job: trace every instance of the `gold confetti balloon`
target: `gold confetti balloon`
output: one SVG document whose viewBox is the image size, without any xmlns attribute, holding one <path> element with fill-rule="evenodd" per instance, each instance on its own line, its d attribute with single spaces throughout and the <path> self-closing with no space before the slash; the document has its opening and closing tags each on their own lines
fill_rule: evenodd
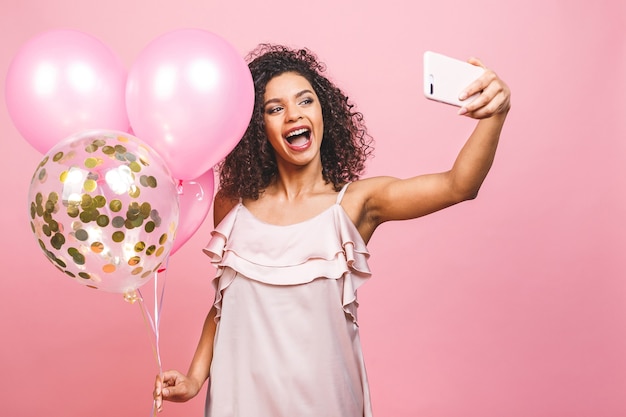
<svg viewBox="0 0 626 417">
<path fill-rule="evenodd" d="M 70 278 L 84 285 L 109 292 L 129 293 L 146 283 L 162 267 L 172 248 L 179 217 L 179 206 L 176 184 L 167 166 L 158 153 L 136 137 L 122 132 L 106 130 L 91 130 L 72 135 L 52 148 L 37 167 L 31 181 L 29 192 L 29 215 L 32 231 L 43 253 L 56 268 Z"/>
</svg>

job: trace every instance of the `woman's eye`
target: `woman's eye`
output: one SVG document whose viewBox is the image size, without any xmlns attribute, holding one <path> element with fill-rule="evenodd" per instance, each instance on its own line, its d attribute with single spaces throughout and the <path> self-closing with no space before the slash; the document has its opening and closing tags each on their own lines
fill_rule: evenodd
<svg viewBox="0 0 626 417">
<path fill-rule="evenodd" d="M 302 100 L 300 104 L 307 105 L 307 104 L 311 104 L 313 101 L 313 99 L 311 98 L 304 98 L 306 99 Z"/>
<path fill-rule="evenodd" d="M 278 106 L 274 106 L 276 107 L 271 107 L 266 110 L 267 113 L 269 114 L 273 114 L 278 112 L 282 110 L 282 107 Z"/>
</svg>

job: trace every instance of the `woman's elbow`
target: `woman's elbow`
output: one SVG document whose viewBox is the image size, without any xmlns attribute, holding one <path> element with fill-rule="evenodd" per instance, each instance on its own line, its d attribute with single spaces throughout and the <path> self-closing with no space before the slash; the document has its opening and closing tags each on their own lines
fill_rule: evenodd
<svg viewBox="0 0 626 417">
<path fill-rule="evenodd" d="M 455 199 L 457 203 L 476 199 L 478 196 L 480 188 L 480 186 L 478 187 L 469 188 L 458 190 L 457 190 Z"/>
</svg>

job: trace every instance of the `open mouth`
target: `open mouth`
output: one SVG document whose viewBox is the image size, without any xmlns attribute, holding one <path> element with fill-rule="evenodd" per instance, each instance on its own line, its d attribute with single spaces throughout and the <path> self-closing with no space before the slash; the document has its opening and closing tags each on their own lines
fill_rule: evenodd
<svg viewBox="0 0 626 417">
<path fill-rule="evenodd" d="M 288 133 L 285 137 L 285 140 L 291 145 L 296 147 L 305 145 L 310 140 L 311 134 L 310 129 L 306 128 L 301 128 Z"/>
</svg>

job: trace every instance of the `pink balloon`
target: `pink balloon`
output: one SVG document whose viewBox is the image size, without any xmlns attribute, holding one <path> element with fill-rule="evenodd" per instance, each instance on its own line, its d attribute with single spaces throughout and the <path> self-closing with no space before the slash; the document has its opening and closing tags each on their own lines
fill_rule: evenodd
<svg viewBox="0 0 626 417">
<path fill-rule="evenodd" d="M 178 195 L 175 181 L 165 163 L 155 151 L 137 138 L 123 132 L 104 130 L 88 130 L 73 135 L 55 145 L 45 156 L 36 169 L 31 181 L 29 192 L 29 209 L 31 229 L 44 255 L 65 276 L 80 284 L 105 291 L 129 294 L 150 280 L 165 264 L 172 247 L 179 217 Z"/>
<path fill-rule="evenodd" d="M 250 120 L 254 103 L 254 88 L 252 78 L 246 63 L 233 47 L 222 38 L 212 33 L 196 29 L 186 29 L 169 32 L 155 39 L 142 51 L 129 71 L 126 93 L 128 115 L 134 132 L 161 154 L 168 164 L 175 178 L 186 180 L 197 178 L 210 169 L 231 151 L 243 135 Z"/>
<path fill-rule="evenodd" d="M 180 216 L 173 246 L 170 253 L 171 256 L 191 238 L 202 224 L 206 217 L 212 204 L 214 189 L 214 174 L 213 169 L 210 169 L 197 179 L 191 180 L 180 181 L 178 195 Z"/>
<path fill-rule="evenodd" d="M 127 131 L 129 127 L 125 104 L 126 71 L 120 59 L 102 42 L 90 35 L 72 30 L 52 30 L 36 36 L 21 47 L 11 63 L 6 80 L 5 96 L 9 114 L 19 132 L 35 149 L 44 154 L 57 143 L 75 132 L 87 129 L 108 129 Z"/>
</svg>

